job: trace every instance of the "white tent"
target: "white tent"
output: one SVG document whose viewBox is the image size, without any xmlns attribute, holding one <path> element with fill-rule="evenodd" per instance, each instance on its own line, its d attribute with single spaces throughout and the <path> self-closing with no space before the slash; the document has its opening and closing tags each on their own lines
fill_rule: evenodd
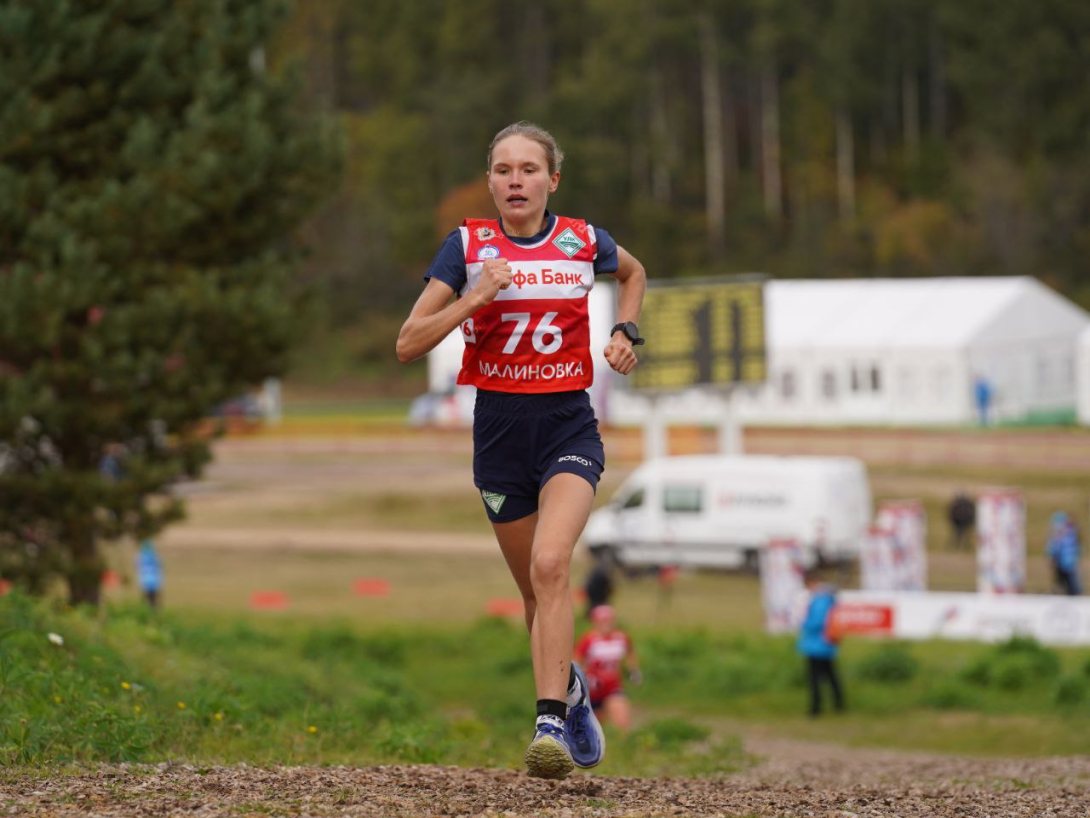
<svg viewBox="0 0 1090 818">
<path fill-rule="evenodd" d="M 737 416 L 744 422 L 822 424 L 956 424 L 976 422 L 978 412 L 974 396 L 978 381 L 990 391 L 989 422 L 1017 420 L 1076 408 L 1075 358 L 1077 341 L 1090 324 L 1089 314 L 1031 277 L 816 280 L 773 280 L 765 289 L 769 382 L 762 387 L 742 390 L 732 399 Z M 659 398 L 658 409 L 668 420 L 717 422 L 723 407 L 697 389 L 676 396 Z M 610 421 L 641 423 L 648 411 L 649 401 L 631 392 L 612 398 Z"/>
<path fill-rule="evenodd" d="M 1083 425 L 1090 425 L 1090 327 L 1086 327 L 1079 336 L 1076 354 L 1077 411 L 1078 422 Z"/>
</svg>

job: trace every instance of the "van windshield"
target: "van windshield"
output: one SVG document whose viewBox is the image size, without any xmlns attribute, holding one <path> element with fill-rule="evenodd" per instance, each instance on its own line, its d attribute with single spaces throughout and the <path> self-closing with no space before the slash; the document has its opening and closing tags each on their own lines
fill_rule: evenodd
<svg viewBox="0 0 1090 818">
<path fill-rule="evenodd" d="M 626 497 L 620 499 L 618 504 L 621 509 L 626 509 L 637 508 L 643 505 L 645 490 L 641 488 L 634 491 Z"/>
<path fill-rule="evenodd" d="M 663 510 L 672 513 L 698 513 L 702 511 L 703 505 L 703 494 L 702 487 L 690 485 L 668 485 L 664 487 L 663 500 Z"/>
</svg>

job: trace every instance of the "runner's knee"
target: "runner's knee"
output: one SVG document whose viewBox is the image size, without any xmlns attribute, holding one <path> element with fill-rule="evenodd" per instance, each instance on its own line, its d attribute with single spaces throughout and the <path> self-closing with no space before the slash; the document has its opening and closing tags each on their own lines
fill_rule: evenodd
<svg viewBox="0 0 1090 818">
<path fill-rule="evenodd" d="M 531 560 L 531 582 L 536 596 L 560 591 L 566 593 L 570 582 L 570 559 L 568 554 L 557 551 L 547 551 L 542 553 L 535 553 Z"/>
</svg>

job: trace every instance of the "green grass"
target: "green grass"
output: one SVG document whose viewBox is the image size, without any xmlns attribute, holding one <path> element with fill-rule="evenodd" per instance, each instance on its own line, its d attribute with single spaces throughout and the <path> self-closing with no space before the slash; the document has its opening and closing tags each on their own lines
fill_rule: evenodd
<svg viewBox="0 0 1090 818">
<path fill-rule="evenodd" d="M 431 763 L 518 768 L 531 721 L 533 686 L 525 634 L 519 622 L 487 618 L 449 625 L 372 625 L 325 619 L 267 619 L 174 612 L 156 614 L 135 605 L 112 605 L 99 615 L 59 609 L 16 593 L 0 599 L 0 764 L 35 766 L 70 762 L 183 760 L 193 763 L 314 764 Z M 850 712 L 814 721 L 804 717 L 805 679 L 791 639 L 705 628 L 651 626 L 632 628 L 645 669 L 643 685 L 632 690 L 638 727 L 626 737 L 609 730 L 610 752 L 600 772 L 615 775 L 716 775 L 747 764 L 743 735 L 753 725 L 785 735 L 866 746 L 987 755 L 1076 754 L 1090 752 L 1090 650 L 1055 651 L 1026 641 L 997 645 L 848 641 L 841 660 Z"/>
</svg>

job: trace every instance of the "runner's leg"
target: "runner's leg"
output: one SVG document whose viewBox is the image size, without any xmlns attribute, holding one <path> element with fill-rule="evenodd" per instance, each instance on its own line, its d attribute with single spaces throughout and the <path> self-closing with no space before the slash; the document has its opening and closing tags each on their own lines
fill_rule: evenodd
<svg viewBox="0 0 1090 818">
<path fill-rule="evenodd" d="M 574 640 L 574 622 L 570 583 L 570 563 L 575 544 L 585 525 L 593 504 L 594 488 L 581 476 L 565 472 L 552 476 L 542 488 L 538 516 L 530 558 L 530 580 L 536 604 L 536 612 L 531 629 L 531 647 L 538 698 L 564 700 L 568 691 L 569 670 Z"/>
<path fill-rule="evenodd" d="M 502 553 L 523 599 L 526 627 L 531 634 L 536 610 L 536 600 L 530 576 L 531 553 L 539 514 L 535 513 L 514 521 L 502 523 L 493 523 L 493 529 Z"/>
<path fill-rule="evenodd" d="M 630 729 L 631 723 L 631 708 L 627 696 L 622 693 L 618 693 L 608 697 L 603 704 L 604 710 L 609 721 L 617 727 L 621 732 L 626 732 Z"/>
</svg>

